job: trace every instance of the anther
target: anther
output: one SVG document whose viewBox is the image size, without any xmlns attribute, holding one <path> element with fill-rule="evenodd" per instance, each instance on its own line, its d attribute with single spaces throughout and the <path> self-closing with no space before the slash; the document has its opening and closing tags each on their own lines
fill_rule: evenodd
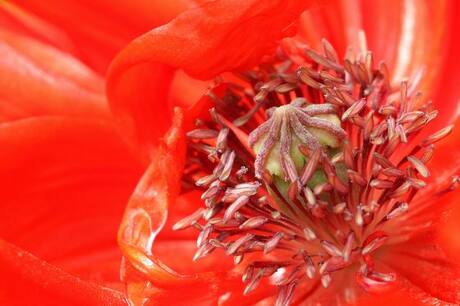
<svg viewBox="0 0 460 306">
<path fill-rule="evenodd" d="M 209 117 L 198 120 L 195 130 L 187 132 L 188 153 L 184 173 L 184 190 L 200 189 L 203 207 L 173 225 L 174 230 L 197 229 L 197 251 L 192 259 L 199 260 L 217 249 L 232 257 L 235 265 L 245 264 L 242 274 L 246 295 L 257 289 L 263 278 L 270 278 L 270 284 L 280 287 L 276 305 L 288 306 L 293 296 L 295 288 L 304 282 L 319 282 L 325 288 L 330 288 L 335 272 L 349 273 L 347 267 L 361 262 L 355 280 L 365 291 L 378 292 L 387 289 L 396 279 L 395 274 L 376 272 L 377 262 L 384 245 L 395 240 L 405 239 L 420 229 L 426 229 L 431 223 L 415 224 L 407 210 L 416 196 L 435 197 L 459 187 L 460 179 L 456 174 L 440 188 L 419 192 L 431 182 L 423 180 L 430 176 L 428 164 L 434 153 L 434 144 L 451 134 L 453 126 L 448 126 L 419 142 L 416 135 L 439 114 L 429 102 L 424 105 L 411 82 L 402 82 L 398 89 L 391 85 L 388 69 L 384 63 L 375 66 L 371 52 L 356 56 L 348 52 L 344 60 L 340 61 L 335 50 L 327 41 L 322 41 L 323 51 L 305 50 L 305 65 L 298 66 L 285 55 L 284 59 L 242 74 L 244 85 L 220 81 L 207 95 L 214 104 Z M 353 295 L 343 289 L 352 304 Z M 412 149 L 407 155 L 402 146 Z"/>
</svg>

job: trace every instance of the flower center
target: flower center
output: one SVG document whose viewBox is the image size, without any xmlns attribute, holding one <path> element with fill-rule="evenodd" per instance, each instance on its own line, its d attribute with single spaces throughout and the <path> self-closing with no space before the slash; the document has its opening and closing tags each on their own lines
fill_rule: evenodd
<svg viewBox="0 0 460 306">
<path fill-rule="evenodd" d="M 358 284 L 367 291 L 379 291 L 389 286 L 397 277 L 393 272 L 378 270 L 375 259 L 378 252 L 406 238 L 408 224 L 414 228 L 427 225 L 411 223 L 408 212 L 419 191 L 425 187 L 429 171 L 426 165 L 433 153 L 435 143 L 451 132 L 450 126 L 419 142 L 415 137 L 438 114 L 429 103 L 423 105 L 413 83 L 404 82 L 396 89 L 390 86 L 388 73 L 384 64 L 374 67 L 371 52 L 355 58 L 349 56 L 341 63 L 329 43 L 325 42 L 323 55 L 311 50 L 305 50 L 305 64 L 300 66 L 285 58 L 272 61 L 244 74 L 232 77 L 232 82 L 219 80 L 204 99 L 210 103 L 210 115 L 196 121 L 197 128 L 189 133 L 188 159 L 184 177 L 184 189 L 202 189 L 203 207 L 173 226 L 177 230 L 192 226 L 199 229 L 195 261 L 219 249 L 233 258 L 236 266 L 240 266 L 246 294 L 256 289 L 263 279 L 280 288 L 276 305 L 289 305 L 296 287 L 310 293 L 317 284 L 329 288 L 335 275 L 353 273 Z M 447 191 L 456 186 L 458 178 L 454 177 L 448 186 L 430 196 Z"/>
</svg>

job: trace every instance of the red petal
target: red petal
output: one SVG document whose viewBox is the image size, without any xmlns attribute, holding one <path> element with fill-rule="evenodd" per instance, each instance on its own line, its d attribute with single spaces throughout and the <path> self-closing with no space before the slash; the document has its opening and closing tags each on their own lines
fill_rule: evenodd
<svg viewBox="0 0 460 306">
<path fill-rule="evenodd" d="M 297 18 L 298 14 L 310 5 L 310 1 L 279 0 L 259 1 L 254 0 L 236 1 L 211 1 L 199 8 L 187 11 L 166 25 L 155 29 L 136 39 L 121 52 L 111 65 L 108 77 L 108 96 L 113 110 L 127 126 L 133 130 L 142 142 L 153 142 L 169 127 L 171 106 L 167 105 L 167 94 L 172 76 L 171 66 L 182 68 L 188 73 L 201 78 L 211 78 L 221 72 L 248 67 L 261 60 L 261 56 L 272 51 L 275 41 L 282 37 L 284 29 Z"/>
<path fill-rule="evenodd" d="M 105 100 L 103 96 L 103 81 L 85 66 L 75 59 L 55 49 L 33 40 L 4 31 L 0 31 L 0 85 L 0 121 L 9 120 L 40 115 L 54 115 L 103 116 L 107 115 Z"/>
<path fill-rule="evenodd" d="M 174 74 L 173 70 L 163 65 L 146 63 L 146 64 L 135 66 L 119 78 L 117 82 L 117 88 L 111 85 L 109 76 L 108 92 L 109 102 L 113 112 L 118 117 L 123 130 L 128 134 L 128 137 L 149 148 L 152 144 L 156 144 L 158 140 L 165 132 L 170 125 L 171 121 L 171 107 L 167 104 L 169 87 Z"/>
<path fill-rule="evenodd" d="M 367 33 L 369 49 L 374 51 L 377 59 L 386 61 L 390 66 L 395 85 L 404 77 L 411 77 L 420 69 L 425 68 L 424 75 L 418 90 L 424 93 L 426 99 L 434 99 L 434 103 L 441 111 L 441 115 L 451 115 L 452 108 L 456 105 L 457 100 L 450 99 L 450 101 L 445 100 L 446 95 L 438 95 L 438 91 L 446 91 L 446 81 L 450 84 L 450 90 L 454 90 L 457 82 L 453 82 L 455 67 L 459 67 L 457 33 L 460 28 L 460 24 L 457 17 L 458 5 L 455 0 L 451 2 L 429 1 L 388 1 L 382 0 L 371 3 L 363 1 L 363 25 Z"/>
<path fill-rule="evenodd" d="M 101 73 L 104 73 L 110 61 L 121 48 L 132 39 L 156 26 L 160 25 L 168 21 L 184 10 L 193 6 L 193 1 L 177 0 L 172 1 L 154 0 L 113 1 L 106 0 L 89 2 L 76 0 L 61 1 L 57 0 L 42 1 L 38 0 L 17 0 L 13 2 L 22 8 L 55 25 L 66 32 L 74 44 L 78 57 Z"/>
<path fill-rule="evenodd" d="M 398 85 L 402 78 L 411 78 L 420 68 L 425 68 L 425 73 L 419 88 L 424 94 L 427 100 L 432 99 L 441 111 L 441 117 L 445 116 L 450 117 L 456 107 L 458 96 L 456 88 L 458 81 L 458 74 L 454 72 L 460 69 L 460 61 L 457 55 L 460 51 L 460 44 L 456 34 L 460 29 L 460 22 L 457 17 L 458 7 L 458 2 L 381 0 L 373 1 L 332 1 L 320 9 L 307 12 L 302 15 L 299 30 L 299 37 L 315 48 L 321 48 L 320 42 L 323 37 L 327 38 L 343 56 L 347 46 L 352 46 L 355 52 L 360 51 L 362 42 L 359 38 L 359 30 L 363 29 L 366 35 L 368 49 L 373 52 L 376 62 L 384 60 L 389 67 L 394 81 L 394 85 Z"/>
<path fill-rule="evenodd" d="M 172 81 L 171 86 L 169 93 L 168 102 L 169 105 L 176 105 L 186 109 L 193 105 L 197 101 L 205 94 L 207 89 L 210 87 L 211 83 L 210 81 L 203 81 L 192 78 L 185 73 L 181 70 L 177 70 Z"/>
<path fill-rule="evenodd" d="M 420 245 L 413 243 L 408 243 L 399 247 L 392 248 L 389 254 L 385 256 L 384 261 L 400 275 L 405 278 L 428 295 L 443 302 L 453 303 L 456 304 L 460 303 L 460 267 L 446 256 L 438 246 L 427 244 L 426 241 Z"/>
<path fill-rule="evenodd" d="M 64 31 L 37 17 L 23 10 L 10 2 L 4 1 L 0 3 L 0 25 L 2 29 L 6 29 L 17 34 L 30 37 L 58 48 L 63 51 L 71 53 L 75 52 L 75 48 Z"/>
<path fill-rule="evenodd" d="M 443 118 L 441 125 L 447 122 L 458 118 L 459 112 L 458 108 L 460 93 L 459 95 L 458 85 L 460 82 L 460 59 L 457 54 L 460 54 L 460 41 L 457 36 L 460 30 L 460 20 L 457 15 L 460 9 L 460 3 L 457 1 L 448 1 L 446 10 L 449 13 L 444 16 L 445 20 L 440 23 L 445 26 L 443 37 L 438 39 L 442 41 L 442 47 L 438 50 L 439 54 L 433 53 L 432 56 L 440 59 L 439 67 L 427 67 L 434 70 L 436 74 L 430 96 L 440 111 L 440 117 Z"/>
<path fill-rule="evenodd" d="M 236 276 L 217 272 L 201 272 L 210 268 L 203 264 L 200 269 L 194 270 L 187 267 L 186 272 L 193 272 L 184 276 L 172 270 L 162 262 L 160 257 L 170 255 L 171 250 L 167 247 L 168 242 L 160 240 L 158 247 L 156 245 L 157 234 L 163 229 L 168 216 L 169 211 L 177 196 L 185 154 L 185 142 L 182 126 L 183 116 L 181 112 L 177 111 L 172 128 L 158 148 L 152 158 L 152 162 L 136 188 L 128 204 L 119 232 L 118 241 L 126 260 L 122 270 L 123 277 L 127 284 L 128 295 L 132 300 L 143 299 L 151 299 L 152 303 L 161 305 L 166 302 L 176 305 L 203 305 L 215 304 L 219 295 L 225 290 L 230 290 L 236 286 L 242 286 L 240 281 Z M 190 259 L 179 264 L 180 256 L 174 255 L 175 258 L 167 259 L 174 267 L 183 266 L 187 263 L 191 263 Z M 191 250 L 191 241 L 177 243 L 176 247 L 178 251 Z M 215 264 L 218 260 L 218 256 L 211 260 Z"/>
<path fill-rule="evenodd" d="M 460 267 L 450 258 L 445 255 L 439 247 L 434 245 L 433 242 L 425 237 L 420 237 L 420 239 L 390 248 L 381 258 L 385 264 L 379 268 L 386 267 L 397 273 L 397 280 L 393 290 L 389 291 L 384 294 L 364 294 L 357 300 L 356 305 L 421 305 L 442 305 L 450 303 L 457 305 L 460 299 L 459 291 L 460 285 Z"/>
<path fill-rule="evenodd" d="M 309 46 L 318 50 L 321 48 L 321 41 L 324 37 L 333 45 L 340 55 L 344 55 L 347 48 L 349 45 L 358 46 L 357 36 L 361 27 L 361 9 L 356 0 L 346 1 L 335 0 L 326 2 L 322 7 L 315 8 L 303 13 L 300 18 L 298 33 L 299 43 L 308 44 Z"/>
<path fill-rule="evenodd" d="M 390 305 L 399 306 L 416 306 L 437 305 L 439 301 L 431 296 L 402 277 L 399 278 L 398 285 L 400 287 L 393 291 L 387 292 L 383 294 L 376 294 L 372 295 L 368 294 L 365 294 L 359 297 L 356 302 L 351 305 L 357 306 L 366 306 L 370 305 L 375 306 L 386 306 Z"/>
<path fill-rule="evenodd" d="M 169 205 L 175 200 L 179 191 L 180 178 L 185 156 L 185 142 L 182 127 L 182 114 L 178 111 L 175 123 L 166 137 L 153 156 L 151 164 L 138 184 L 127 206 L 118 234 L 118 241 L 123 253 L 128 258 L 128 263 L 158 282 L 174 282 L 177 276 L 154 257 L 150 256 L 152 247 L 157 234 L 163 227 L 167 218 Z"/>
<path fill-rule="evenodd" d="M 362 22 L 367 35 L 369 49 L 374 52 L 378 59 L 383 59 L 399 73 L 399 78 L 405 75 L 409 76 L 419 67 L 426 65 L 430 73 L 437 70 L 442 57 L 443 48 L 446 41 L 452 39 L 447 34 L 449 29 L 445 25 L 450 22 L 456 14 L 449 7 L 447 2 L 426 1 L 422 2 L 410 1 L 389 1 L 379 0 L 372 3 L 362 2 Z"/>
<path fill-rule="evenodd" d="M 233 268 L 233 261 L 230 256 L 226 256 L 222 250 L 218 250 L 195 262 L 192 260 L 194 255 L 197 250 L 196 241 L 197 232 L 195 230 L 195 239 L 185 240 L 181 240 L 177 239 L 173 240 L 163 240 L 159 237 L 154 246 L 153 251 L 156 257 L 160 259 L 165 264 L 179 273 L 186 275 L 203 272 L 222 272 L 230 270 Z"/>
<path fill-rule="evenodd" d="M 449 256 L 451 258 L 457 262 L 460 262 L 460 236 L 456 233 L 460 233 L 460 208 L 458 205 L 449 212 L 445 214 L 444 219 L 439 231 L 438 236 L 439 241 L 443 248 Z M 458 195 L 455 204 L 458 204 Z"/>
<path fill-rule="evenodd" d="M 0 300 L 2 304 L 11 306 L 34 305 L 76 305 L 127 305 L 122 293 L 107 288 L 83 281 L 43 261 L 13 245 L 5 241 L 0 239 L 0 272 L 2 276 L 0 283 Z"/>
<path fill-rule="evenodd" d="M 453 129 L 451 133 L 445 138 L 435 144 L 435 148 L 434 155 L 432 159 L 428 165 L 430 169 L 431 175 L 431 179 L 435 182 L 440 182 L 439 178 L 444 176 L 447 180 L 447 176 L 454 174 L 460 167 L 460 117 L 453 124 Z M 432 129 L 432 133 L 437 131 Z"/>
<path fill-rule="evenodd" d="M 120 254 L 116 247 L 116 232 L 126 202 L 140 174 L 142 166 L 133 156 L 110 123 L 99 120 L 88 120 L 58 117 L 39 117 L 0 124 L 0 141 L 3 145 L 0 151 L 0 172 L 2 191 L 0 195 L 0 213 L 2 220 L 0 224 L 0 232 L 2 237 L 46 260 L 61 267 L 70 272 L 89 277 L 97 276 L 99 281 L 118 281 L 118 264 L 95 266 L 103 259 L 118 263 Z"/>
<path fill-rule="evenodd" d="M 138 38 L 125 48 L 113 63 L 111 69 L 114 78 L 118 77 L 132 66 L 146 62 L 159 62 L 182 68 L 193 75 L 208 78 L 212 77 L 222 72 L 250 66 L 260 61 L 262 56 L 270 52 L 276 40 L 282 38 L 285 28 L 295 21 L 298 15 L 310 5 L 312 1 L 287 1 L 271 0 L 262 2 L 254 0 L 250 1 L 216 1 L 210 2 L 197 9 L 190 10 L 180 15 L 168 24 L 153 30 Z"/>
<path fill-rule="evenodd" d="M 460 175 L 460 119 L 455 120 L 453 132 L 447 138 L 436 144 L 435 155 L 429 165 L 431 170 L 433 183 L 440 182 L 449 182 L 451 175 Z M 460 236 L 455 234 L 460 230 L 460 208 L 458 204 L 460 197 L 460 189 L 457 189 L 447 196 L 437 201 L 432 207 L 444 206 L 451 210 L 444 209 L 444 213 L 440 215 L 441 221 L 438 235 L 443 248 L 453 259 L 460 260 Z"/>
<path fill-rule="evenodd" d="M 187 274 L 210 271 L 226 271 L 233 267 L 233 262 L 231 257 L 224 255 L 221 251 L 217 251 L 195 262 L 192 261 L 194 255 L 197 250 L 196 242 L 197 230 L 193 228 L 177 231 L 172 230 L 173 225 L 185 217 L 188 216 L 202 206 L 201 192 L 197 191 L 192 191 L 181 195 L 168 208 L 168 217 L 164 226 L 156 239 L 153 252 L 157 257 L 169 267 L 182 274 Z"/>
</svg>

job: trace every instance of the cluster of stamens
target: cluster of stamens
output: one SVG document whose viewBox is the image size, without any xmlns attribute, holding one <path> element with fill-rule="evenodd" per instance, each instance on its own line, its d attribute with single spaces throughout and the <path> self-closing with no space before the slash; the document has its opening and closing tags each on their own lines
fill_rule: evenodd
<svg viewBox="0 0 460 306">
<path fill-rule="evenodd" d="M 203 207 L 174 225 L 175 230 L 191 227 L 199 229 L 195 261 L 219 249 L 234 258 L 234 263 L 243 267 L 242 279 L 246 284 L 245 295 L 255 290 L 264 278 L 280 288 L 276 305 L 290 305 L 295 288 L 309 282 L 328 288 L 335 274 L 345 270 L 353 272 L 359 285 L 367 291 L 379 290 L 391 284 L 396 277 L 394 273 L 379 271 L 375 268 L 373 254 L 399 240 L 404 233 L 405 217 L 417 193 L 425 187 L 429 171 L 426 165 L 432 156 L 435 143 L 450 133 L 450 126 L 421 141 L 413 141 L 420 132 L 437 114 L 429 102 L 421 106 L 420 94 L 415 92 L 415 85 L 404 81 L 397 90 L 390 86 L 386 66 L 382 63 L 375 67 L 370 52 L 355 58 L 349 54 L 340 62 L 334 49 L 325 40 L 323 55 L 311 50 L 304 51 L 307 64 L 298 67 L 288 59 L 280 59 L 239 76 L 242 82 L 226 82 L 219 80 L 206 97 L 213 105 L 208 119 L 196 120 L 197 129 L 189 132 L 188 160 L 183 179 L 184 189 L 202 189 Z M 446 192 L 456 186 L 458 178 L 453 176 L 452 182 L 437 193 Z"/>
</svg>

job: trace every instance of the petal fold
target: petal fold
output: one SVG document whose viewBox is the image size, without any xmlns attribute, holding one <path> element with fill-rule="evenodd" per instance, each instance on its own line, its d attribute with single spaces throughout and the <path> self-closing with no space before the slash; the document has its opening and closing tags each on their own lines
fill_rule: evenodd
<svg viewBox="0 0 460 306">
<path fill-rule="evenodd" d="M 152 255 L 152 247 L 158 233 L 162 230 L 168 215 L 168 209 L 179 193 L 180 179 L 185 158 L 185 141 L 182 127 L 183 116 L 181 111 L 177 110 L 174 124 L 153 156 L 151 164 L 138 184 L 127 205 L 118 234 L 118 242 L 123 253 L 127 259 L 127 264 L 146 274 L 152 280 L 162 282 L 173 282 L 179 277 Z"/>
<path fill-rule="evenodd" d="M 52 0 L 47 1 L 35 0 L 15 0 L 11 2 L 28 12 L 52 24 L 66 33 L 73 45 L 75 54 L 82 60 L 101 74 L 105 73 L 109 63 L 118 51 L 126 44 L 137 36 L 155 27 L 167 22 L 183 11 L 195 5 L 193 0 L 173 0 L 169 1 L 155 0 L 113 1 L 108 0 L 90 1 L 70 0 L 66 1 Z"/>
<path fill-rule="evenodd" d="M 208 269 L 218 262 L 219 257 L 211 257 L 207 263 L 200 263 L 197 269 L 185 268 L 180 271 L 174 271 L 162 261 L 161 257 L 168 256 L 168 251 L 164 249 L 173 240 L 161 240 L 159 234 L 167 223 L 169 213 L 178 196 L 180 180 L 185 156 L 185 137 L 182 129 L 183 115 L 181 111 L 176 109 L 173 126 L 165 136 L 153 155 L 151 164 L 137 186 L 127 206 L 118 234 L 118 242 L 125 258 L 121 269 L 122 277 L 126 284 L 129 298 L 133 301 L 139 300 L 150 301 L 149 305 L 162 305 L 167 302 L 176 305 L 215 305 L 220 294 L 233 288 L 240 288 L 242 284 L 239 277 L 230 272 L 217 269 Z M 182 241 L 178 240 L 175 246 L 183 255 L 189 254 L 193 241 Z M 178 264 L 178 258 L 165 260 L 174 267 L 192 264 L 191 258 Z"/>
<path fill-rule="evenodd" d="M 186 11 L 167 24 L 157 28 L 137 38 L 118 54 L 109 69 L 107 91 L 111 107 L 125 125 L 143 142 L 153 142 L 165 132 L 170 122 L 172 106 L 167 104 L 168 92 L 173 75 L 172 67 L 184 69 L 188 74 L 201 79 L 211 78 L 222 72 L 250 67 L 261 60 L 263 55 L 269 54 L 273 49 L 276 41 L 282 38 L 287 27 L 295 21 L 300 13 L 311 5 L 312 1 L 280 0 L 257 1 L 253 0 L 219 0 L 205 3 L 201 7 Z"/>
</svg>

